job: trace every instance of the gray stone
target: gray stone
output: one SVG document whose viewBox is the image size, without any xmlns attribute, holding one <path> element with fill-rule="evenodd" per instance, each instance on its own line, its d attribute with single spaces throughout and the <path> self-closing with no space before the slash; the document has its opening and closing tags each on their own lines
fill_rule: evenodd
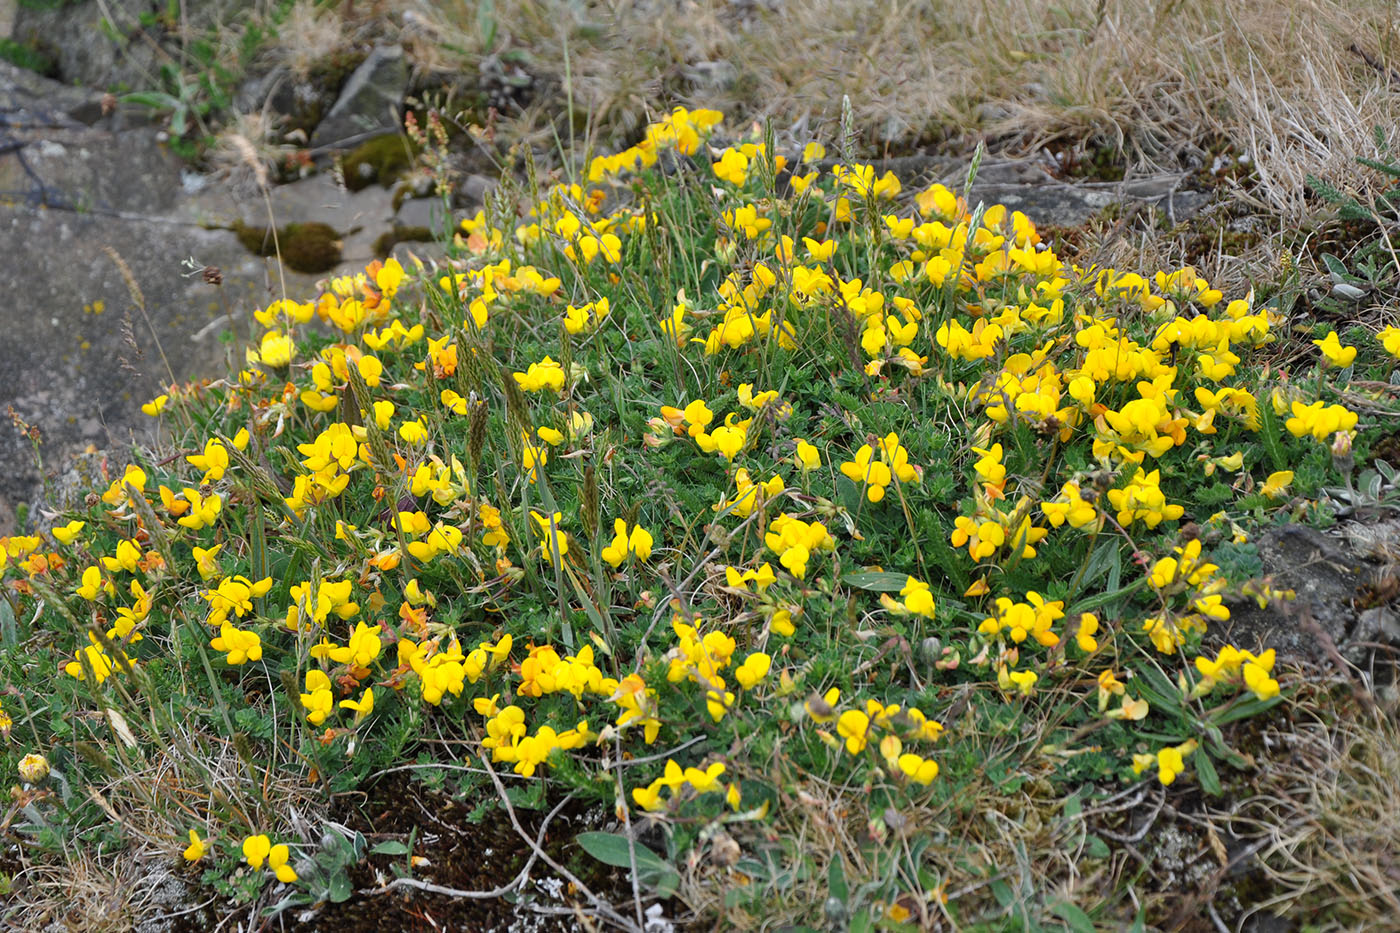
<svg viewBox="0 0 1400 933">
<path fill-rule="evenodd" d="M 168 5 L 162 0 L 67 0 L 63 3 L 41 4 L 19 3 L 9 37 L 50 57 L 56 64 L 61 82 L 105 90 L 160 87 L 160 62 L 180 59 L 181 32 L 194 36 L 233 20 L 253 0 L 208 0 L 180 5 L 182 21 L 167 22 Z"/>
<path fill-rule="evenodd" d="M 1349 662 L 1367 670 L 1373 657 L 1392 657 L 1400 642 L 1400 622 L 1391 606 L 1357 609 L 1367 587 L 1380 583 L 1388 569 L 1388 559 L 1381 560 L 1356 532 L 1365 528 L 1374 541 L 1375 523 L 1349 522 L 1325 531 L 1294 523 L 1268 529 L 1254 541 L 1265 571 L 1275 589 L 1293 589 L 1296 599 L 1259 608 L 1252 600 L 1243 599 L 1230 603 L 1231 617 L 1207 637 L 1214 642 L 1228 642 L 1250 650 L 1274 649 L 1288 661 L 1328 662 L 1335 651 Z"/>
<path fill-rule="evenodd" d="M 464 178 L 459 187 L 459 194 L 467 206 L 481 206 L 499 185 L 499 180 L 479 173 L 471 173 Z"/>
<path fill-rule="evenodd" d="M 91 125 L 102 117 L 102 94 L 87 89 L 65 85 L 4 61 L 0 61 L 0 126 L 7 128 L 37 128 L 61 126 Z"/>
<path fill-rule="evenodd" d="M 29 108 L 21 125 L 0 123 L 0 194 L 0 288 L 13 299 L 0 305 L 5 340 L 0 343 L 0 535 L 13 530 L 16 506 L 37 501 L 44 485 L 61 496 L 101 477 L 101 459 L 120 469 L 132 444 L 150 442 L 156 422 L 141 413 L 139 406 L 175 382 L 221 377 L 229 361 L 241 363 L 241 343 L 256 331 L 250 312 L 283 295 L 306 298 L 316 295 L 316 278 L 278 270 L 275 262 L 251 256 L 225 226 L 236 220 L 265 224 L 267 207 L 258 189 L 240 190 L 224 179 L 190 179 L 188 167 L 165 151 L 153 126 L 114 131 L 108 116 L 89 127 L 68 114 L 92 96 L 70 88 L 48 100 L 42 78 L 0 67 L 0 115 L 6 102 Z M 393 224 L 391 194 L 376 186 L 351 195 L 326 174 L 270 190 L 275 222 L 322 221 L 347 234 L 340 273 L 354 271 L 373 258 L 372 241 Z M 38 455 L 4 415 L 10 406 L 43 437 Z M 71 457 L 90 446 L 102 452 L 68 472 L 74 481 L 54 483 Z M 220 267 L 223 285 L 211 285 L 198 273 L 204 265 Z M 139 301 L 106 246 L 120 255 L 140 296 Z M 227 346 L 219 338 L 231 328 L 238 342 Z"/>
<path fill-rule="evenodd" d="M 404 200 L 394 218 L 395 224 L 402 227 L 424 227 L 437 232 L 443 231 L 451 222 L 450 215 L 441 198 L 430 197 L 409 199 Z"/>
<path fill-rule="evenodd" d="M 363 139 L 378 133 L 396 132 L 399 127 L 401 104 L 408 85 L 409 75 L 404 50 L 400 45 L 376 47 L 370 55 L 352 74 L 329 113 L 317 126 L 311 138 L 313 148 L 332 147 Z"/>
</svg>

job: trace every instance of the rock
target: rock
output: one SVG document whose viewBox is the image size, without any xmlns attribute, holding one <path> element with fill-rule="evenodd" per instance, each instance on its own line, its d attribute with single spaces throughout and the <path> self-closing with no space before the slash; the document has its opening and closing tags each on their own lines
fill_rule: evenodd
<svg viewBox="0 0 1400 933">
<path fill-rule="evenodd" d="M 460 184 L 458 190 L 459 200 L 466 206 L 481 206 L 499 185 L 499 180 L 479 173 L 474 173 L 466 176 Z"/>
<path fill-rule="evenodd" d="M 197 35 L 234 20 L 253 0 L 202 0 L 198 3 L 180 4 L 180 20 L 172 20 L 165 0 L 67 0 L 59 3 L 19 3 L 9 36 L 16 42 L 43 55 L 53 62 L 59 81 L 106 91 L 154 87 L 158 82 L 161 61 L 179 60 L 182 33 Z"/>
<path fill-rule="evenodd" d="M 218 340 L 231 324 L 240 344 L 255 332 L 250 312 L 283 295 L 306 299 L 316 294 L 316 280 L 249 253 L 227 227 L 239 220 L 265 226 L 268 212 L 259 191 L 238 189 L 225 180 L 197 176 L 161 146 L 155 127 L 144 125 L 117 130 L 119 114 L 98 115 L 93 126 L 75 118 L 94 96 L 0 64 L 0 239 L 7 261 L 0 265 L 0 287 L 16 300 L 0 350 L 0 535 L 13 530 L 18 506 L 37 501 L 47 477 L 62 474 L 69 458 L 90 446 L 103 452 L 76 467 L 81 482 L 100 478 L 103 456 L 116 469 L 125 462 L 132 444 L 150 442 L 156 422 L 139 408 L 171 382 L 222 377 L 229 353 L 242 354 Z M 347 193 L 329 174 L 273 189 L 269 194 L 277 225 L 321 222 L 346 233 L 339 273 L 361 269 L 373 256 L 373 241 L 393 224 L 391 193 L 376 186 L 358 194 Z M 39 463 L 29 441 L 3 417 L 8 406 L 40 432 Z M 209 284 L 199 272 L 204 265 L 221 269 L 222 285 Z M 129 274 L 129 280 L 105 247 L 115 250 Z M 64 495 L 64 484 L 48 483 L 51 492 Z"/>
<path fill-rule="evenodd" d="M 682 68 L 683 76 L 695 90 L 704 93 L 712 93 L 716 91 L 728 90 L 733 87 L 738 78 L 738 70 L 731 62 L 724 60 L 696 62 Z"/>
<path fill-rule="evenodd" d="M 1231 618 L 1207 638 L 1214 642 L 1228 642 L 1253 651 L 1273 648 L 1287 661 L 1328 662 L 1332 646 L 1349 662 L 1368 670 L 1371 657 L 1391 659 L 1400 643 L 1400 624 L 1393 600 L 1370 606 L 1368 593 L 1386 589 L 1383 583 L 1397 572 L 1392 551 L 1378 552 L 1356 535 L 1363 523 L 1348 523 L 1327 531 L 1291 524 L 1267 529 L 1255 542 L 1264 570 L 1274 588 L 1295 590 L 1296 599 L 1260 608 L 1250 599 L 1230 603 Z M 1374 538 L 1375 526 L 1370 526 L 1368 537 Z"/>
<path fill-rule="evenodd" d="M 0 127 L 40 127 L 90 125 L 102 118 L 102 94 L 82 88 L 65 85 L 5 61 L 0 61 Z"/>
<path fill-rule="evenodd" d="M 251 71 L 240 84 L 234 95 L 234 107 L 240 112 L 266 113 L 272 117 L 270 131 L 281 141 L 306 144 L 315 128 L 334 106 L 351 75 L 368 58 L 364 52 L 352 48 L 335 51 L 314 62 L 302 72 L 283 66 Z"/>
<path fill-rule="evenodd" d="M 351 75 L 330 111 L 313 132 L 311 142 L 314 148 L 333 147 L 379 133 L 396 132 L 400 124 L 399 108 L 408 85 L 409 74 L 404 51 L 400 45 L 376 47 L 370 55 Z"/>
</svg>

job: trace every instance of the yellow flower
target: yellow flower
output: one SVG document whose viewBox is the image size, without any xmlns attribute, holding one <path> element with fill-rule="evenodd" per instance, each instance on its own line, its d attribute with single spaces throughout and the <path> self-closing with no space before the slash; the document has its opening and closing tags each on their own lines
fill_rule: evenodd
<svg viewBox="0 0 1400 933">
<path fill-rule="evenodd" d="M 1184 755 L 1194 750 L 1195 742 L 1192 741 L 1179 746 L 1165 747 L 1157 753 L 1158 777 L 1161 784 L 1167 786 L 1174 782 L 1177 776 L 1185 770 Z"/>
<path fill-rule="evenodd" d="M 366 688 L 360 700 L 347 699 L 339 702 L 338 707 L 355 710 L 354 722 L 358 723 L 368 716 L 374 709 L 374 696 L 372 688 Z"/>
<path fill-rule="evenodd" d="M 630 532 L 624 519 L 614 519 L 615 536 L 611 544 L 602 550 L 600 557 L 616 569 L 631 555 L 639 561 L 646 561 L 650 556 L 654 540 L 650 534 L 639 525 L 632 526 Z"/>
<path fill-rule="evenodd" d="M 213 438 L 206 441 L 202 453 L 187 456 L 186 460 L 194 467 L 205 471 L 201 483 L 206 484 L 221 480 L 229 464 L 229 456 L 227 450 L 219 439 Z"/>
<path fill-rule="evenodd" d="M 51 533 L 58 542 L 65 545 L 71 545 L 86 525 L 84 521 L 74 520 L 63 526 L 58 526 L 51 529 Z"/>
<path fill-rule="evenodd" d="M 1400 328 L 1389 326 L 1376 333 L 1376 338 L 1382 345 L 1386 352 L 1393 356 L 1400 357 Z"/>
<path fill-rule="evenodd" d="M 222 547 L 222 544 L 217 544 L 207 549 L 196 546 L 192 549 L 198 571 L 202 580 L 206 582 L 219 575 L 220 569 L 216 559 L 218 553 Z"/>
<path fill-rule="evenodd" d="M 166 393 L 157 396 L 141 406 L 143 412 L 149 416 L 155 417 L 161 413 L 169 401 L 169 397 Z"/>
<path fill-rule="evenodd" d="M 796 446 L 795 463 L 804 473 L 821 467 L 821 458 L 819 448 L 803 439 L 798 439 Z"/>
<path fill-rule="evenodd" d="M 1094 637 L 1099 627 L 1099 621 L 1096 615 L 1092 613 L 1082 613 L 1080 617 L 1080 624 L 1076 636 L 1076 641 L 1080 649 L 1087 653 L 1095 651 L 1099 644 Z"/>
<path fill-rule="evenodd" d="M 530 364 L 525 372 L 516 372 L 512 376 L 523 391 L 536 392 L 546 389 L 561 393 L 566 383 L 564 370 L 560 364 L 546 356 L 542 361 Z"/>
<path fill-rule="evenodd" d="M 905 753 L 898 756 L 897 763 L 900 770 L 906 777 L 915 782 L 923 785 L 927 785 L 937 778 L 940 769 L 937 762 L 912 753 Z"/>
<path fill-rule="evenodd" d="M 329 656 L 333 661 L 359 668 L 367 668 L 379 655 L 382 644 L 379 634 L 379 628 L 377 624 L 373 627 L 368 626 L 362 621 L 358 621 L 347 645 L 330 651 Z M 343 581 L 346 585 L 352 581 Z"/>
<path fill-rule="evenodd" d="M 188 835 L 190 843 L 183 851 L 182 855 L 185 860 L 189 862 L 196 862 L 202 859 L 206 852 L 206 840 L 200 838 L 195 829 L 190 829 Z"/>
<path fill-rule="evenodd" d="M 260 869 L 270 853 L 271 845 L 269 838 L 265 835 L 257 835 L 245 838 L 242 844 L 242 851 L 245 859 L 250 866 L 255 869 Z"/>
<path fill-rule="evenodd" d="M 856 710 L 848 710 L 840 715 L 837 722 L 837 734 L 846 739 L 846 748 L 849 754 L 856 755 L 865 749 L 868 743 L 868 734 L 870 727 L 869 717 L 863 712 Z"/>
<path fill-rule="evenodd" d="M 1352 364 L 1357 352 L 1356 348 L 1342 345 L 1336 332 L 1331 330 L 1324 339 L 1311 341 L 1319 348 L 1329 366 L 1343 368 Z"/>
<path fill-rule="evenodd" d="M 734 677 L 744 689 L 752 689 L 769 671 L 771 664 L 771 658 L 768 654 L 761 652 L 752 652 L 740 666 L 734 669 Z"/>
<path fill-rule="evenodd" d="M 738 186 L 743 184 L 747 175 L 749 164 L 749 158 L 736 149 L 725 149 L 720 159 L 712 164 L 713 171 L 719 179 Z"/>
<path fill-rule="evenodd" d="M 1320 442 L 1339 431 L 1351 431 L 1358 423 L 1358 415 L 1340 405 L 1327 405 L 1320 400 L 1305 406 L 1301 401 L 1293 401 L 1290 408 L 1292 415 L 1285 423 L 1286 429 L 1296 437 L 1311 435 Z"/>
<path fill-rule="evenodd" d="M 885 494 L 885 488 L 893 481 L 893 475 L 889 466 L 882 461 L 874 459 L 875 450 L 868 444 L 864 444 L 857 452 L 855 460 L 843 462 L 839 470 L 854 483 L 864 485 L 867 499 L 873 503 L 881 501 Z"/>
<path fill-rule="evenodd" d="M 331 712 L 333 704 L 332 684 L 328 675 L 323 670 L 312 668 L 305 676 L 305 685 L 307 692 L 300 695 L 300 702 L 308 712 L 308 720 L 312 725 L 320 726 Z"/>
<path fill-rule="evenodd" d="M 199 530 L 207 526 L 214 524 L 222 507 L 222 500 L 217 494 L 212 493 L 208 496 L 202 496 L 197 489 L 184 489 L 181 494 L 189 502 L 190 508 L 187 514 L 177 519 L 178 524 L 193 530 Z"/>
<path fill-rule="evenodd" d="M 273 870 L 278 881 L 289 884 L 295 882 L 298 878 L 297 874 L 288 863 L 289 857 L 289 847 L 285 844 L 279 844 L 271 847 L 268 853 L 268 866 Z"/>
<path fill-rule="evenodd" d="M 42 754 L 31 753 L 24 756 L 18 764 L 18 772 L 21 779 L 28 784 L 35 785 L 39 784 L 48 776 L 50 769 L 49 762 Z"/>
<path fill-rule="evenodd" d="M 246 360 L 249 365 L 260 363 L 273 368 L 281 368 L 287 366 L 296 355 L 296 346 L 291 337 L 275 330 L 265 332 L 260 341 L 259 349 L 255 351 L 250 349 L 246 353 Z"/>
<path fill-rule="evenodd" d="M 908 612 L 931 619 L 935 616 L 936 608 L 929 585 L 910 576 L 906 576 L 906 581 L 899 594 L 904 597 L 904 607 Z"/>
<path fill-rule="evenodd" d="M 258 661 L 263 655 L 259 636 L 253 631 L 236 629 L 231 623 L 223 622 L 221 629 L 221 635 L 211 640 L 211 646 L 215 651 L 227 652 L 227 662 L 231 665 L 240 665 L 250 661 Z"/>
<path fill-rule="evenodd" d="M 1112 695 L 1125 696 L 1125 686 L 1110 669 L 1102 672 L 1098 679 L 1098 708 L 1102 713 L 1106 708 Z"/>
<path fill-rule="evenodd" d="M 1241 671 L 1245 687 L 1252 692 L 1261 700 L 1268 700 L 1278 695 L 1280 691 L 1278 682 L 1269 676 L 1268 668 L 1261 664 L 1254 661 L 1250 661 L 1243 664 Z"/>
<path fill-rule="evenodd" d="M 1283 494 L 1294 478 L 1294 471 L 1277 471 L 1271 473 L 1259 490 L 1261 494 L 1270 499 L 1277 498 Z"/>
<path fill-rule="evenodd" d="M 391 298 L 395 295 L 404 277 L 404 269 L 397 259 L 391 257 L 385 261 L 375 276 L 375 282 L 384 297 Z"/>
<path fill-rule="evenodd" d="M 440 400 L 443 406 L 457 415 L 467 415 L 467 400 L 454 391 L 447 389 L 443 389 L 440 393 Z"/>
<path fill-rule="evenodd" d="M 658 778 L 645 788 L 639 787 L 632 788 L 632 796 L 635 803 L 643 809 L 649 812 L 654 812 L 662 809 L 664 805 L 661 796 L 661 792 L 665 785 L 662 780 Z"/>
<path fill-rule="evenodd" d="M 554 512 L 551 519 L 531 509 L 531 516 L 542 539 L 540 546 L 542 555 L 552 563 L 561 558 L 568 553 L 568 539 L 566 534 L 560 530 L 559 525 L 562 519 L 562 513 Z"/>
</svg>

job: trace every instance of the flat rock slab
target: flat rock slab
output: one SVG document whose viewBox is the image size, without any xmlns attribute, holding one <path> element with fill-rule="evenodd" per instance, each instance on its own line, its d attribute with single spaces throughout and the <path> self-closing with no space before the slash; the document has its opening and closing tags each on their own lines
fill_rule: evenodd
<svg viewBox="0 0 1400 933">
<path fill-rule="evenodd" d="M 41 468 L 29 443 L 5 418 L 0 419 L 0 535 L 13 529 L 16 507 L 37 500 L 45 478 L 59 476 L 70 457 L 91 445 L 119 459 L 134 441 L 150 441 L 154 423 L 139 408 L 168 384 L 222 376 L 231 348 L 220 339 L 231 327 L 240 341 L 254 333 L 251 312 L 282 296 L 283 281 L 289 297 L 314 297 L 317 278 L 279 270 L 273 261 L 250 255 L 230 230 L 208 228 L 238 221 L 266 224 L 266 207 L 261 194 L 195 174 L 162 147 L 154 127 L 130 125 L 119 112 L 104 115 L 91 94 L 55 85 L 29 73 L 0 67 L 0 247 L 7 261 L 0 265 L 0 284 L 13 299 L 0 306 L 6 340 L 0 344 L 0 416 L 7 407 L 41 432 Z M 356 271 L 373 258 L 372 244 L 395 220 L 390 193 L 376 186 L 352 195 L 323 174 L 270 192 L 277 223 L 320 220 L 346 233 L 342 264 L 330 274 Z M 142 312 L 110 247 L 125 264 L 146 308 Z M 199 272 L 206 265 L 220 268 L 224 284 L 211 286 Z"/>
</svg>

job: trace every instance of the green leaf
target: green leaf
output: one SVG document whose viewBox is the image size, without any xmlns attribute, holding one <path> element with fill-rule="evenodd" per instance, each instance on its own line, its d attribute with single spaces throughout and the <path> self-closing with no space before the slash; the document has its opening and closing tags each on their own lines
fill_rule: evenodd
<svg viewBox="0 0 1400 933">
<path fill-rule="evenodd" d="M 905 587 L 909 575 L 901 573 L 874 571 L 848 573 L 841 578 L 844 584 L 863 590 L 878 592 L 898 592 Z"/>
<path fill-rule="evenodd" d="M 1090 835 L 1085 838 L 1084 852 L 1087 857 L 1095 859 L 1105 859 L 1109 857 L 1111 852 L 1106 842 L 1101 838 L 1095 835 Z"/>
<path fill-rule="evenodd" d="M 1278 418 L 1273 409 L 1272 400 L 1265 400 L 1259 407 L 1261 426 L 1260 434 L 1273 471 L 1281 470 L 1286 468 L 1286 459 L 1279 441 L 1281 428 Z"/>
<path fill-rule="evenodd" d="M 1203 748 L 1198 747 L 1194 755 L 1196 771 L 1202 790 L 1208 795 L 1213 797 L 1222 795 L 1222 788 L 1218 774 L 1210 757 Z"/>
<path fill-rule="evenodd" d="M 1076 905 L 1068 901 L 1059 901 L 1051 906 L 1052 912 L 1063 920 L 1074 933 L 1096 933 L 1096 927 L 1088 914 Z"/>
<path fill-rule="evenodd" d="M 828 887 L 829 895 L 844 904 L 848 903 L 849 895 L 847 883 L 845 878 L 843 865 L 839 857 L 832 859 L 828 871 Z"/>
<path fill-rule="evenodd" d="M 1260 714 L 1279 704 L 1282 700 L 1282 696 L 1276 696 L 1266 700 L 1260 700 L 1256 697 L 1250 697 L 1227 707 L 1219 713 L 1210 715 L 1210 721 L 1217 726 L 1222 726 Z"/>
<path fill-rule="evenodd" d="M 353 891 L 349 875 L 342 871 L 334 873 L 329 882 L 326 893 L 327 899 L 334 903 L 341 903 L 349 899 Z"/>
<path fill-rule="evenodd" d="M 177 98 L 161 92 L 147 91 L 127 93 L 119 99 L 125 103 L 131 103 L 156 109 L 168 109 L 173 110 L 181 106 L 181 102 Z"/>
<path fill-rule="evenodd" d="M 633 850 L 635 850 L 635 863 L 639 881 L 653 889 L 660 898 L 667 898 L 673 895 L 678 888 L 680 877 L 676 869 L 643 844 L 634 841 L 629 845 L 628 837 L 618 834 L 599 832 L 588 832 L 578 835 L 577 841 L 585 851 L 603 863 L 616 867 L 632 869 L 633 865 Z"/>
<path fill-rule="evenodd" d="M 1139 578 L 1129 585 L 1096 595 L 1077 602 L 1074 606 L 1072 612 L 1078 613 L 1092 610 L 1125 598 L 1143 588 L 1148 582 L 1148 578 L 1144 576 Z M 1111 565 L 1109 572 L 1111 584 L 1116 574 Z"/>
<path fill-rule="evenodd" d="M 377 844 L 369 850 L 369 854 L 375 855 L 396 856 L 408 855 L 411 850 L 408 845 L 400 841 L 394 840 L 389 840 Z"/>
<path fill-rule="evenodd" d="M 1349 282 L 1358 281 L 1348 271 L 1344 263 L 1337 257 L 1329 253 L 1323 253 L 1321 257 L 1329 272 L 1336 280 L 1343 282 Z"/>
</svg>

